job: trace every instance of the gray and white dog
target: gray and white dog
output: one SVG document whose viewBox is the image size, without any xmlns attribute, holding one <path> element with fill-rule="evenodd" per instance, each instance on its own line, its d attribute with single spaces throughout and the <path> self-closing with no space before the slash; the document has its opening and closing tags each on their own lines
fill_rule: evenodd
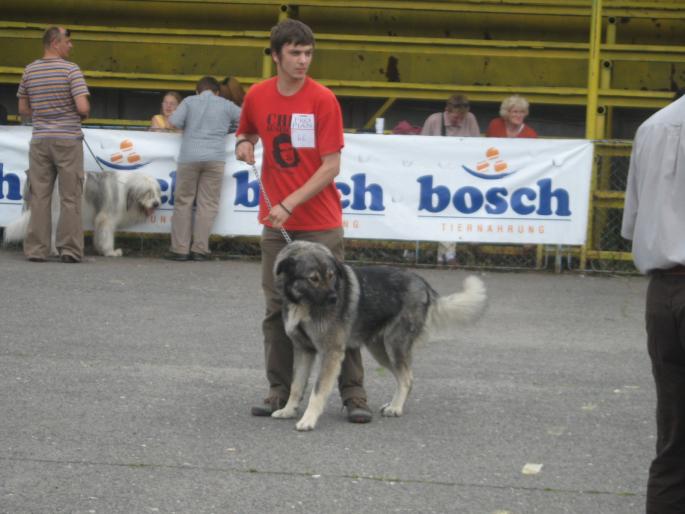
<svg viewBox="0 0 685 514">
<path fill-rule="evenodd" d="M 420 276 L 410 271 L 385 266 L 351 267 L 336 259 L 328 248 L 318 243 L 298 241 L 285 246 L 278 255 L 274 267 L 276 285 L 282 297 L 285 329 L 294 346 L 294 374 L 287 405 L 271 415 L 276 418 L 294 418 L 305 390 L 316 354 L 320 354 L 320 370 L 306 409 L 296 428 L 301 431 L 313 430 L 339 375 L 346 349 L 365 345 L 378 362 L 392 372 L 397 382 L 393 399 L 380 409 L 383 416 L 400 416 L 413 382 L 411 366 L 413 348 L 418 342 L 426 340 L 438 330 L 445 330 L 476 320 L 486 307 L 486 290 L 481 280 L 474 276 L 466 277 L 463 291 L 442 297 Z"/>
<path fill-rule="evenodd" d="M 99 254 L 109 257 L 120 257 L 123 250 L 114 247 L 115 230 L 144 222 L 161 205 L 161 187 L 155 178 L 137 173 L 105 171 L 86 171 L 82 205 L 82 219 L 84 226 L 92 225 L 94 247 Z M 28 179 L 24 186 L 24 203 L 22 215 L 6 227 L 3 244 L 21 241 L 25 238 L 30 217 L 28 198 L 30 189 Z M 57 182 L 54 188 L 52 199 L 52 221 L 51 254 L 57 256 L 56 241 L 56 232 L 60 206 Z"/>
</svg>

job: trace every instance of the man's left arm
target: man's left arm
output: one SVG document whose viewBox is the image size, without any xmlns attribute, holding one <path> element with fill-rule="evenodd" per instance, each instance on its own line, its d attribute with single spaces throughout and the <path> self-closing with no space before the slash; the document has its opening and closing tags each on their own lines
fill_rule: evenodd
<svg viewBox="0 0 685 514">
<path fill-rule="evenodd" d="M 28 96 L 23 96 L 18 98 L 18 112 L 22 119 L 26 119 L 31 118 L 32 114 L 32 110 Z"/>
<path fill-rule="evenodd" d="M 89 91 L 83 74 L 78 66 L 72 63 L 68 75 L 69 85 L 78 116 L 83 120 L 89 117 L 90 111 Z"/>
<path fill-rule="evenodd" d="M 90 114 L 90 108 L 89 95 L 83 94 L 74 98 L 76 109 L 78 114 L 83 121 L 88 118 Z"/>
<path fill-rule="evenodd" d="M 304 184 L 281 201 L 281 203 L 273 206 L 266 219 L 271 223 L 274 228 L 281 228 L 295 208 L 315 196 L 331 184 L 340 171 L 341 155 L 340 151 L 322 156 L 322 164 L 317 170 Z"/>
</svg>

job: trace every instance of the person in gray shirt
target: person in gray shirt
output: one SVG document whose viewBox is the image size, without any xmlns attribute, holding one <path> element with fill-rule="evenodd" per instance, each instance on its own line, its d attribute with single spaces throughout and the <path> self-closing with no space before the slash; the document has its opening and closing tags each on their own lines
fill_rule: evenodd
<svg viewBox="0 0 685 514">
<path fill-rule="evenodd" d="M 227 151 L 227 137 L 230 127 L 237 124 L 241 109 L 232 102 L 218 96 L 220 88 L 218 80 L 206 75 L 196 85 L 196 95 L 185 98 L 169 119 L 172 125 L 183 130 L 175 183 L 174 206 L 171 228 L 171 248 L 166 258 L 179 261 L 196 260 L 207 260 L 210 253 L 208 239 L 218 211 Z M 196 205 L 195 215 L 193 220 L 193 205 L 194 201 Z"/>
<path fill-rule="evenodd" d="M 636 268 L 650 276 L 646 299 L 646 314 L 647 346 L 656 388 L 656 456 L 650 466 L 647 487 L 646 514 L 682 514 L 685 510 L 685 96 L 660 110 L 641 125 L 636 134 L 630 163 L 622 227 L 622 236 L 632 241 L 632 252 Z"/>
</svg>

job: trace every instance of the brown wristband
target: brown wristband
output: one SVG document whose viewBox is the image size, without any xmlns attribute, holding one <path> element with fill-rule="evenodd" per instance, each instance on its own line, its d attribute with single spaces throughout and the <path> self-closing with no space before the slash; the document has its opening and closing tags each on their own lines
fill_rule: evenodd
<svg viewBox="0 0 685 514">
<path fill-rule="evenodd" d="M 246 142 L 248 142 L 254 145 L 249 139 L 242 139 L 235 144 L 234 151 L 237 151 L 238 146 L 243 143 Z"/>
<path fill-rule="evenodd" d="M 278 202 L 280 203 L 278 204 L 282 209 L 286 211 L 286 213 L 290 216 L 292 215 L 292 211 L 287 208 L 282 202 Z"/>
</svg>

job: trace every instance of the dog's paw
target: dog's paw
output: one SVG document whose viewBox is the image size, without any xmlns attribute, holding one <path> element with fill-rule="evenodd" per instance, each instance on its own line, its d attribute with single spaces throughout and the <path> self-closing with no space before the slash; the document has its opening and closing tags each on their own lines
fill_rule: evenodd
<svg viewBox="0 0 685 514">
<path fill-rule="evenodd" d="M 285 419 L 289 419 L 293 418 L 297 416 L 297 410 L 289 408 L 287 406 L 283 408 L 275 411 L 270 416 L 274 418 Z"/>
<path fill-rule="evenodd" d="M 389 403 L 382 406 L 380 410 L 382 416 L 387 417 L 397 417 L 402 416 L 403 411 L 402 408 L 394 407 Z"/>
<path fill-rule="evenodd" d="M 316 427 L 317 417 L 309 415 L 305 412 L 300 421 L 295 424 L 295 428 L 301 432 L 308 432 Z"/>
</svg>

